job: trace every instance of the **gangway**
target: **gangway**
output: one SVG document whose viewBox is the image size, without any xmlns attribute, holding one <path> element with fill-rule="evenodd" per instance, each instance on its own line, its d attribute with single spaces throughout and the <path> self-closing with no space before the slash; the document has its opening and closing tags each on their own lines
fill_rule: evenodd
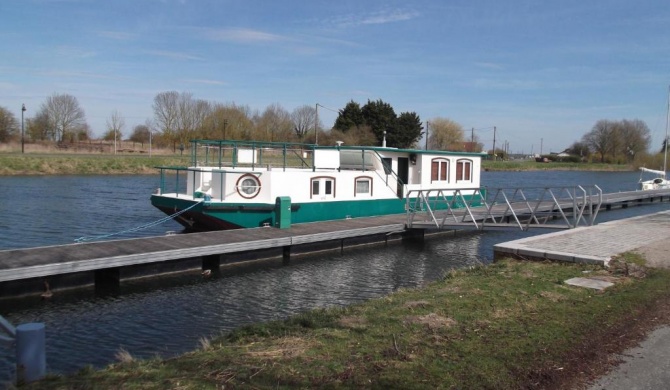
<svg viewBox="0 0 670 390">
<path fill-rule="evenodd" d="M 407 228 L 452 229 L 474 228 L 481 231 L 485 228 L 518 228 L 525 231 L 532 227 L 566 229 L 593 225 L 603 200 L 602 190 L 596 185 L 591 186 L 504 188 L 491 189 L 487 188 L 409 190 L 406 198 Z"/>
</svg>

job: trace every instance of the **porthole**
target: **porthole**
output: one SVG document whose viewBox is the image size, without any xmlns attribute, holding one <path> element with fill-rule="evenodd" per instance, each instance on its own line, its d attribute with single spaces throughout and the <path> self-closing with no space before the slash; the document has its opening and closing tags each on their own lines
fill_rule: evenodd
<svg viewBox="0 0 670 390">
<path fill-rule="evenodd" d="M 241 196 L 248 199 L 256 197 L 260 191 L 261 185 L 259 179 L 255 176 L 249 174 L 245 174 L 238 179 L 236 186 L 237 191 L 239 194 Z"/>
</svg>

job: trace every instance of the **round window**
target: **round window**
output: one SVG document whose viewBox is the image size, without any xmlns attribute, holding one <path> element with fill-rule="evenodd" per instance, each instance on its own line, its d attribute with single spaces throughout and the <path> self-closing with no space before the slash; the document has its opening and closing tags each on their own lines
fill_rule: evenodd
<svg viewBox="0 0 670 390">
<path fill-rule="evenodd" d="M 258 195 L 261 187 L 258 178 L 252 175 L 246 175 L 241 176 L 237 183 L 237 190 L 240 195 L 245 198 L 252 198 Z"/>
</svg>

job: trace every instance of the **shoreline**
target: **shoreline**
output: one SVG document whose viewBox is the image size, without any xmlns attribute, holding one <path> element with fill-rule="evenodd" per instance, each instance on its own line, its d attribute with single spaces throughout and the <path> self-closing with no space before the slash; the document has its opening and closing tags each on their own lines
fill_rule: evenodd
<svg viewBox="0 0 670 390">
<path fill-rule="evenodd" d="M 32 153 L 28 154 L 0 153 L 0 177 L 7 176 L 73 175 L 112 175 L 135 174 L 158 174 L 156 166 L 187 166 L 190 162 L 190 153 L 184 153 L 183 155 L 167 154 L 163 151 L 158 154 L 149 155 L 145 153 L 141 154 L 121 153 L 115 155 L 111 154 L 73 153 Z M 558 162 L 540 163 L 533 161 L 496 161 L 482 160 L 482 171 L 585 171 L 628 172 L 635 171 L 634 167 L 627 165 L 591 163 L 562 163 Z"/>
</svg>

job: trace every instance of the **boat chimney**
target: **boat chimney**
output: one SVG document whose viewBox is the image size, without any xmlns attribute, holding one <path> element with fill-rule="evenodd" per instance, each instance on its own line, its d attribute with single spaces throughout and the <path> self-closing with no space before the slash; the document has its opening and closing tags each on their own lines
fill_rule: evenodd
<svg viewBox="0 0 670 390">
<path fill-rule="evenodd" d="M 382 147 L 385 148 L 386 148 L 386 131 L 383 131 L 383 138 Z"/>
</svg>

